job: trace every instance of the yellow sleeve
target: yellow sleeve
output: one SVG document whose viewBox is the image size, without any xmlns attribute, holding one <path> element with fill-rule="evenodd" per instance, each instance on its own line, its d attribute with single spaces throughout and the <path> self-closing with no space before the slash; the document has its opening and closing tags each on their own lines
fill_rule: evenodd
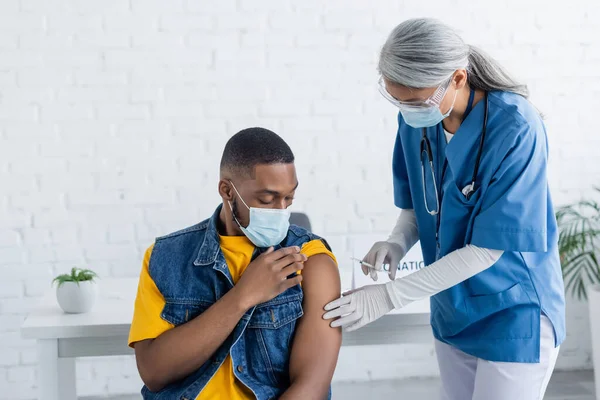
<svg viewBox="0 0 600 400">
<path fill-rule="evenodd" d="M 325 254 L 329 256 L 337 263 L 337 261 L 334 255 L 325 245 L 321 240 L 318 239 L 307 242 L 303 245 L 301 249 L 301 253 L 309 257 L 319 254 Z"/>
<path fill-rule="evenodd" d="M 148 339 L 153 339 L 175 326 L 163 320 L 160 316 L 165 304 L 165 300 L 150 275 L 149 270 L 149 263 L 154 244 L 145 251 L 134 308 L 134 313 L 129 334 L 128 345 L 132 348 L 136 342 Z"/>
</svg>

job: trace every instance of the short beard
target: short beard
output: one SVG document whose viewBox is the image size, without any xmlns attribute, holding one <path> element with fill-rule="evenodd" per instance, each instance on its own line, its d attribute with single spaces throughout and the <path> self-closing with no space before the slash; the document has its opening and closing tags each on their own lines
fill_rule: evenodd
<svg viewBox="0 0 600 400">
<path fill-rule="evenodd" d="M 240 216 L 238 212 L 238 208 L 237 197 L 231 201 L 232 210 L 232 214 L 234 218 L 234 223 L 237 219 L 239 225 L 241 225 L 240 228 L 243 227 L 242 222 Z"/>
</svg>

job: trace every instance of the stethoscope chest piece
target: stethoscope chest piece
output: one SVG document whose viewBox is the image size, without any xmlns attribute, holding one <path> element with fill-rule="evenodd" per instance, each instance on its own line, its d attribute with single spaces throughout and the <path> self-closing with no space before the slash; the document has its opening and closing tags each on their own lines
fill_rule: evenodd
<svg viewBox="0 0 600 400">
<path fill-rule="evenodd" d="M 471 197 L 474 192 L 475 192 L 474 187 L 475 186 L 474 183 L 470 183 L 463 188 L 461 192 L 465 196 L 466 200 L 470 200 Z"/>
</svg>

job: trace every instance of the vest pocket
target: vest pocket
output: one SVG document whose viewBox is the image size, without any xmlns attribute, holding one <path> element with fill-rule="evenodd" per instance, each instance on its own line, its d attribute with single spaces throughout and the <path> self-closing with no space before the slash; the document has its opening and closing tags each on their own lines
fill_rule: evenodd
<svg viewBox="0 0 600 400">
<path fill-rule="evenodd" d="M 278 329 L 287 324 L 294 321 L 302 316 L 303 312 L 301 304 L 301 295 L 293 295 L 280 299 L 276 298 L 266 303 L 261 304 L 257 306 L 248 324 L 248 328 L 274 329 Z"/>
<path fill-rule="evenodd" d="M 259 376 L 268 377 L 274 387 L 280 387 L 289 383 L 288 368 L 293 336 L 297 321 L 303 314 L 301 302 L 302 298 L 301 293 L 289 296 L 279 296 L 268 302 L 257 306 L 247 326 L 247 338 L 246 347 L 251 356 L 247 358 L 252 361 L 252 367 Z"/>
<path fill-rule="evenodd" d="M 176 326 L 183 324 L 191 320 L 209 308 L 211 304 L 207 302 L 185 302 L 167 301 L 161 314 L 162 319 Z"/>
</svg>

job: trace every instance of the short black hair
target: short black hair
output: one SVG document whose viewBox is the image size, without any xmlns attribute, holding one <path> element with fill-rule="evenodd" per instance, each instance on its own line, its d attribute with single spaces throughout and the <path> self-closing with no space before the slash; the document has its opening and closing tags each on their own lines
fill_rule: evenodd
<svg viewBox="0 0 600 400">
<path fill-rule="evenodd" d="M 243 129 L 230 138 L 225 147 L 221 160 L 220 166 L 221 172 L 226 171 L 237 174 L 253 175 L 255 166 L 263 164 L 289 164 L 294 162 L 294 155 L 288 144 L 278 135 L 268 129 L 257 127 Z"/>
</svg>

